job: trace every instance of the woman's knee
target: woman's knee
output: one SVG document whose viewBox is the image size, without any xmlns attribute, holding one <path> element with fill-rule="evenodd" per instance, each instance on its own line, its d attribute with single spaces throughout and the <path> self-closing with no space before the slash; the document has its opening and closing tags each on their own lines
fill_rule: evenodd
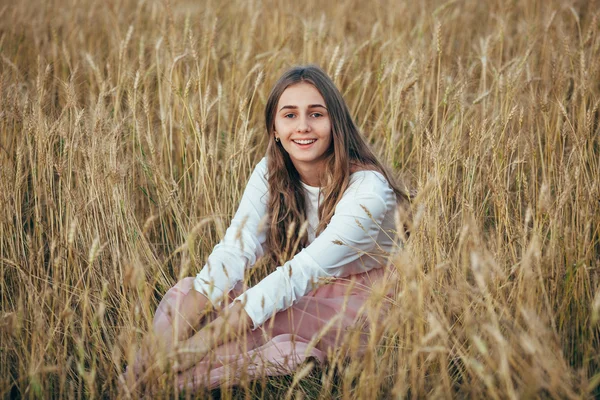
<svg viewBox="0 0 600 400">
<path fill-rule="evenodd" d="M 166 292 L 158 306 L 154 317 L 154 321 L 153 325 L 155 330 L 159 329 L 163 329 L 171 325 L 174 316 L 179 310 L 182 298 L 193 288 L 194 277 L 188 277 L 181 280 Z"/>
</svg>

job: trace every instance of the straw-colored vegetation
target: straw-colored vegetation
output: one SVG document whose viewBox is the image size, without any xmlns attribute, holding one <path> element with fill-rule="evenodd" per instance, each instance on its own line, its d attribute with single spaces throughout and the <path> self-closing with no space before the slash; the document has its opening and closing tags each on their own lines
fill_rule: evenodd
<svg viewBox="0 0 600 400">
<path fill-rule="evenodd" d="M 264 155 L 266 140 L 262 114 L 268 91 L 281 72 L 293 64 L 317 63 L 330 73 L 342 91 L 362 131 L 379 154 L 417 195 L 412 205 L 412 236 L 391 262 L 400 277 L 395 293 L 390 309 L 364 357 L 335 357 L 328 366 L 304 367 L 300 376 L 264 379 L 219 392 L 223 396 L 251 398 L 315 397 L 368 398 L 379 397 L 573 398 L 598 396 L 600 381 L 600 260 L 600 3 L 596 1 L 428 1 L 326 1 L 25 0 L 0 4 L 0 393 L 1 397 L 139 397 L 144 386 L 129 389 L 118 378 L 131 359 L 163 293 L 181 277 L 195 274 L 228 225 L 254 164 Z M 146 387 L 167 396 L 177 396 L 171 373 L 149 375 Z"/>
</svg>

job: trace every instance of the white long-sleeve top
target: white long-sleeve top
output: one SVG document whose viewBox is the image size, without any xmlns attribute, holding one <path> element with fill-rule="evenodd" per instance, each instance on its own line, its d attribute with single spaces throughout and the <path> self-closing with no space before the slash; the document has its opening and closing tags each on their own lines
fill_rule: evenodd
<svg viewBox="0 0 600 400">
<path fill-rule="evenodd" d="M 320 189 L 303 184 L 306 197 L 306 214 L 308 222 L 308 245 L 292 258 L 238 298 L 243 302 L 245 310 L 257 328 L 275 313 L 286 309 L 317 286 L 325 278 L 336 278 L 365 272 L 382 266 L 385 262 L 385 255 L 391 252 L 394 246 L 394 214 L 397 208 L 395 194 L 382 174 L 375 171 L 357 171 L 351 175 L 349 185 L 335 209 L 334 214 L 326 228 L 315 238 L 315 232 L 318 225 L 318 209 Z M 267 179 L 267 163 L 264 157 L 256 166 L 250 178 L 237 211 L 224 237 L 209 256 L 206 264 L 196 277 L 194 283 L 195 290 L 206 295 L 213 304 L 219 305 L 226 294 L 239 282 L 243 280 L 245 269 L 253 265 L 263 254 L 263 246 L 267 238 L 260 222 L 266 216 L 269 193 Z"/>
</svg>

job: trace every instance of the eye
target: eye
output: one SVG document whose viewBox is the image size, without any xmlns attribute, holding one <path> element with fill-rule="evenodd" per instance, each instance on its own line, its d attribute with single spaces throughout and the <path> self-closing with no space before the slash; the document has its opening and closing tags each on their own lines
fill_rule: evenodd
<svg viewBox="0 0 600 400">
<path fill-rule="evenodd" d="M 291 113 L 287 113 L 289 114 L 286 114 L 282 117 L 290 119 L 292 118 L 295 118 L 295 114 Z"/>
<path fill-rule="evenodd" d="M 311 114 L 311 117 L 316 118 L 322 117 L 323 115 L 323 114 L 319 112 L 315 112 Z"/>
</svg>

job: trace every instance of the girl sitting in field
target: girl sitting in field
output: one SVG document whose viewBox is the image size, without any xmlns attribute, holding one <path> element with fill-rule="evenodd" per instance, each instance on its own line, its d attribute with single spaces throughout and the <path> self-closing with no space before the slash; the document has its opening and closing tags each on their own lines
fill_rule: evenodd
<svg viewBox="0 0 600 400">
<path fill-rule="evenodd" d="M 153 329 L 164 350 L 175 354 L 173 368 L 179 372 L 179 386 L 194 389 L 200 387 L 213 388 L 223 383 L 234 384 L 244 378 L 292 373 L 297 366 L 310 356 L 322 361 L 329 352 L 339 348 L 344 332 L 354 325 L 374 283 L 385 275 L 386 256 L 394 247 L 395 213 L 399 203 L 407 199 L 363 140 L 340 93 L 327 75 L 319 67 L 307 66 L 289 69 L 275 85 L 267 101 L 265 112 L 267 133 L 270 137 L 266 155 L 255 168 L 248 182 L 239 207 L 223 239 L 214 249 L 200 273 L 195 277 L 185 278 L 167 292 L 156 312 Z M 243 291 L 244 272 L 262 256 L 268 256 L 277 268 L 252 288 Z M 207 323 L 203 318 L 210 307 L 222 310 L 220 316 Z M 148 357 L 140 355 L 133 370 L 142 373 Z M 290 247 L 301 250 L 285 259 Z"/>
</svg>

